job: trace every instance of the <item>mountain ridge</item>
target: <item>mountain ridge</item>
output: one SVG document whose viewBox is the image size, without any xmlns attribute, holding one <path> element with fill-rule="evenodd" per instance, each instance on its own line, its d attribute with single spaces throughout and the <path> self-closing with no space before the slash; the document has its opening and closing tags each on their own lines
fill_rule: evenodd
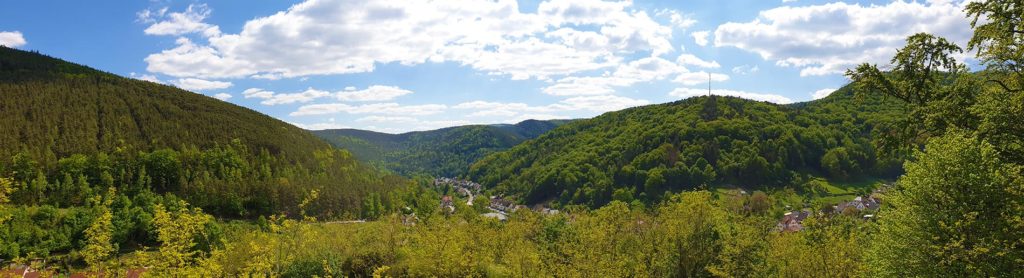
<svg viewBox="0 0 1024 278">
<path fill-rule="evenodd" d="M 337 147 L 348 149 L 358 158 L 382 168 L 391 170 L 404 175 L 424 174 L 438 176 L 457 176 L 463 174 L 472 162 L 489 153 L 508 148 L 541 135 L 549 130 L 573 120 L 527 120 L 514 124 L 472 125 L 450 127 L 425 131 L 417 131 L 395 134 L 356 129 L 335 129 L 311 131 L 311 132 Z"/>
<path fill-rule="evenodd" d="M 0 101 L 0 124 L 3 128 L 0 139 L 0 157 L 8 157 L 18 152 L 26 152 L 49 164 L 56 158 L 77 153 L 111 152 L 117 148 L 129 146 L 146 150 L 161 148 L 177 148 L 188 145 L 206 148 L 240 139 L 255 150 L 264 149 L 293 161 L 308 160 L 304 157 L 314 150 L 327 148 L 331 146 L 306 131 L 280 120 L 247 108 L 171 86 L 120 76 L 38 53 L 0 47 L 0 93 L 4 96 Z"/>
</svg>

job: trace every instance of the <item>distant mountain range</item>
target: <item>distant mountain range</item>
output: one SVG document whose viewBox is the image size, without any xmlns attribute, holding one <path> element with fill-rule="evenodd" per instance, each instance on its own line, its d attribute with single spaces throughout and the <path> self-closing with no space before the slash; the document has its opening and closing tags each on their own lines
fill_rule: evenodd
<svg viewBox="0 0 1024 278">
<path fill-rule="evenodd" d="M 354 129 L 340 129 L 312 131 L 316 135 L 337 147 L 347 149 L 359 159 L 403 175 L 414 175 L 419 174 L 449 177 L 463 175 L 472 163 L 488 154 L 510 148 L 527 140 L 532 139 L 554 128 L 569 122 L 571 120 L 527 120 L 515 124 L 473 125 L 452 127 L 435 130 L 392 134 Z"/>
</svg>

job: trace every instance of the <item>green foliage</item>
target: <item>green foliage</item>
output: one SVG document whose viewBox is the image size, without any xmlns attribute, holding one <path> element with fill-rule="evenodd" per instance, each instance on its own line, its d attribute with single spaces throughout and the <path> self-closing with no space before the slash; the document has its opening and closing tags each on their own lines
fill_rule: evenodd
<svg viewBox="0 0 1024 278">
<path fill-rule="evenodd" d="M 104 209 L 100 216 L 95 219 L 89 228 L 85 230 L 86 238 L 87 243 L 82 250 L 85 262 L 91 267 L 98 268 L 117 250 L 116 245 L 112 244 L 112 220 L 113 216 L 108 209 Z"/>
<path fill-rule="evenodd" d="M 967 4 L 965 11 L 972 20 L 971 24 L 974 29 L 974 33 L 968 45 L 969 49 L 977 51 L 977 56 L 989 70 L 1009 74 L 1008 78 L 992 78 L 987 81 L 997 84 L 1007 92 L 1021 92 L 1024 84 L 1024 46 L 1024 6 L 1021 2 L 1009 0 L 986 0 L 984 1 L 973 1 Z"/>
<path fill-rule="evenodd" d="M 899 161 L 901 154 L 876 155 L 872 141 L 876 128 L 897 119 L 904 107 L 897 103 L 888 103 L 876 96 L 855 99 L 850 88 L 843 88 L 827 98 L 811 102 L 784 106 L 729 97 L 697 97 L 671 103 L 633 108 L 605 114 L 592 119 L 574 121 L 508 150 L 487 156 L 473 165 L 468 174 L 469 178 L 506 194 L 519 197 L 526 203 L 555 202 L 563 205 L 576 204 L 599 207 L 617 198 L 622 199 L 630 188 L 647 203 L 660 201 L 664 193 L 695 189 L 705 185 L 737 185 L 751 187 L 778 187 L 791 185 L 796 174 L 826 175 L 839 180 L 864 175 L 892 177 L 899 173 L 898 164 L 888 161 Z"/>
<path fill-rule="evenodd" d="M 890 207 L 879 214 L 880 230 L 871 249 L 871 260 L 874 272 L 883 276 L 919 276 L 986 277 L 1024 275 L 1019 266 L 1024 259 L 1024 231 L 1021 226 L 1024 215 L 1020 202 L 1024 199 L 1024 181 L 1021 167 L 1001 161 L 993 145 L 961 133 L 955 133 L 929 141 L 926 150 L 915 155 L 917 160 L 906 163 L 907 174 L 899 179 L 899 190 L 885 197 Z"/>
<path fill-rule="evenodd" d="M 130 146 L 144 151 L 183 146 L 212 147 L 239 137 L 255 150 L 264 149 L 286 161 L 309 162 L 309 153 L 329 146 L 308 132 L 273 118 L 239 106 L 169 86 L 117 76 L 35 53 L 0 46 L 0 92 L 4 96 L 0 101 L 0 124 L 6 132 L 0 133 L 0 157 L 6 158 L 23 151 L 31 158 L 45 165 L 54 165 L 58 158 L 79 154 L 91 155 L 100 152 L 113 153 L 117 147 Z"/>
<path fill-rule="evenodd" d="M 563 120 L 540 121 L 536 120 L 527 120 L 513 125 L 474 125 L 453 127 L 429 131 L 412 132 L 401 134 L 388 134 L 361 130 L 347 129 L 313 131 L 313 133 L 337 147 L 349 150 L 359 159 L 406 176 L 421 174 L 432 176 L 455 177 L 465 173 L 470 164 L 490 153 L 504 150 L 537 136 L 567 122 Z"/>
</svg>

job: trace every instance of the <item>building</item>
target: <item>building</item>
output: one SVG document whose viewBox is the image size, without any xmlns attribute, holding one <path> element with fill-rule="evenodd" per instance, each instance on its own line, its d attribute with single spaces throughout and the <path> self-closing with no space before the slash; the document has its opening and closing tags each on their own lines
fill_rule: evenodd
<svg viewBox="0 0 1024 278">
<path fill-rule="evenodd" d="M 783 232 L 797 232 L 803 230 L 802 221 L 811 215 L 811 210 L 806 209 L 799 211 L 794 211 L 786 212 L 782 218 L 778 223 L 776 227 L 776 231 Z"/>
</svg>

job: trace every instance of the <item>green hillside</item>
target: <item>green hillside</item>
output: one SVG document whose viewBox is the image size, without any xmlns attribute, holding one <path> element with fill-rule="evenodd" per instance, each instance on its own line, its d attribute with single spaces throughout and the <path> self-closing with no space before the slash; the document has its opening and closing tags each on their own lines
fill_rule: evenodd
<svg viewBox="0 0 1024 278">
<path fill-rule="evenodd" d="M 515 124 L 459 126 L 429 131 L 413 132 L 399 134 L 391 134 L 353 129 L 343 129 L 312 131 L 317 135 L 338 147 L 350 150 L 357 158 L 404 175 L 424 174 L 436 176 L 457 176 L 465 173 L 470 164 L 488 154 L 506 149 L 538 136 L 569 121 L 563 120 L 540 121 L 536 120 L 528 120 Z"/>
<path fill-rule="evenodd" d="M 75 251 L 85 248 L 90 223 L 108 223 L 106 242 L 115 247 L 107 253 L 148 249 L 164 241 L 153 227 L 205 219 L 263 219 L 268 216 L 315 217 L 322 219 L 371 219 L 386 211 L 396 211 L 402 190 L 412 184 L 409 180 L 377 171 L 355 159 L 351 153 L 330 146 L 307 131 L 245 108 L 173 87 L 121 77 L 35 53 L 0 47 L 0 234 L 0 261 L 26 257 L 82 259 Z M 212 237 L 203 243 L 209 246 L 221 243 Z M 217 228 L 208 222 L 205 229 Z M 167 219 L 168 211 L 177 216 Z M 87 257 L 94 251 L 82 251 Z"/>
<path fill-rule="evenodd" d="M 330 146 L 308 132 L 276 119 L 249 109 L 170 86 L 118 76 L 36 53 L 0 47 L 0 147 L 0 157 L 8 157 L 24 150 L 44 164 L 53 164 L 57 158 L 79 153 L 88 154 L 113 151 L 121 145 L 147 150 L 168 147 L 194 146 L 205 148 L 228 143 L 233 139 L 240 139 L 255 150 L 265 149 L 290 161 L 308 160 L 310 152 Z"/>
<path fill-rule="evenodd" d="M 826 98 L 806 103 L 779 105 L 730 97 L 697 97 L 671 103 L 638 107 L 604 114 L 596 118 L 572 122 L 506 151 L 487 156 L 472 166 L 467 176 L 473 180 L 520 198 L 527 203 L 553 202 L 563 204 L 579 204 L 598 207 L 614 199 L 656 201 L 667 191 L 675 192 L 709 186 L 775 187 L 796 184 L 814 176 L 823 176 L 835 181 L 868 176 L 895 177 L 899 170 L 899 160 L 887 159 L 876 154 L 871 139 L 876 127 L 901 114 L 901 106 L 883 103 L 880 98 L 855 99 L 849 88 L 844 88 Z"/>
</svg>

